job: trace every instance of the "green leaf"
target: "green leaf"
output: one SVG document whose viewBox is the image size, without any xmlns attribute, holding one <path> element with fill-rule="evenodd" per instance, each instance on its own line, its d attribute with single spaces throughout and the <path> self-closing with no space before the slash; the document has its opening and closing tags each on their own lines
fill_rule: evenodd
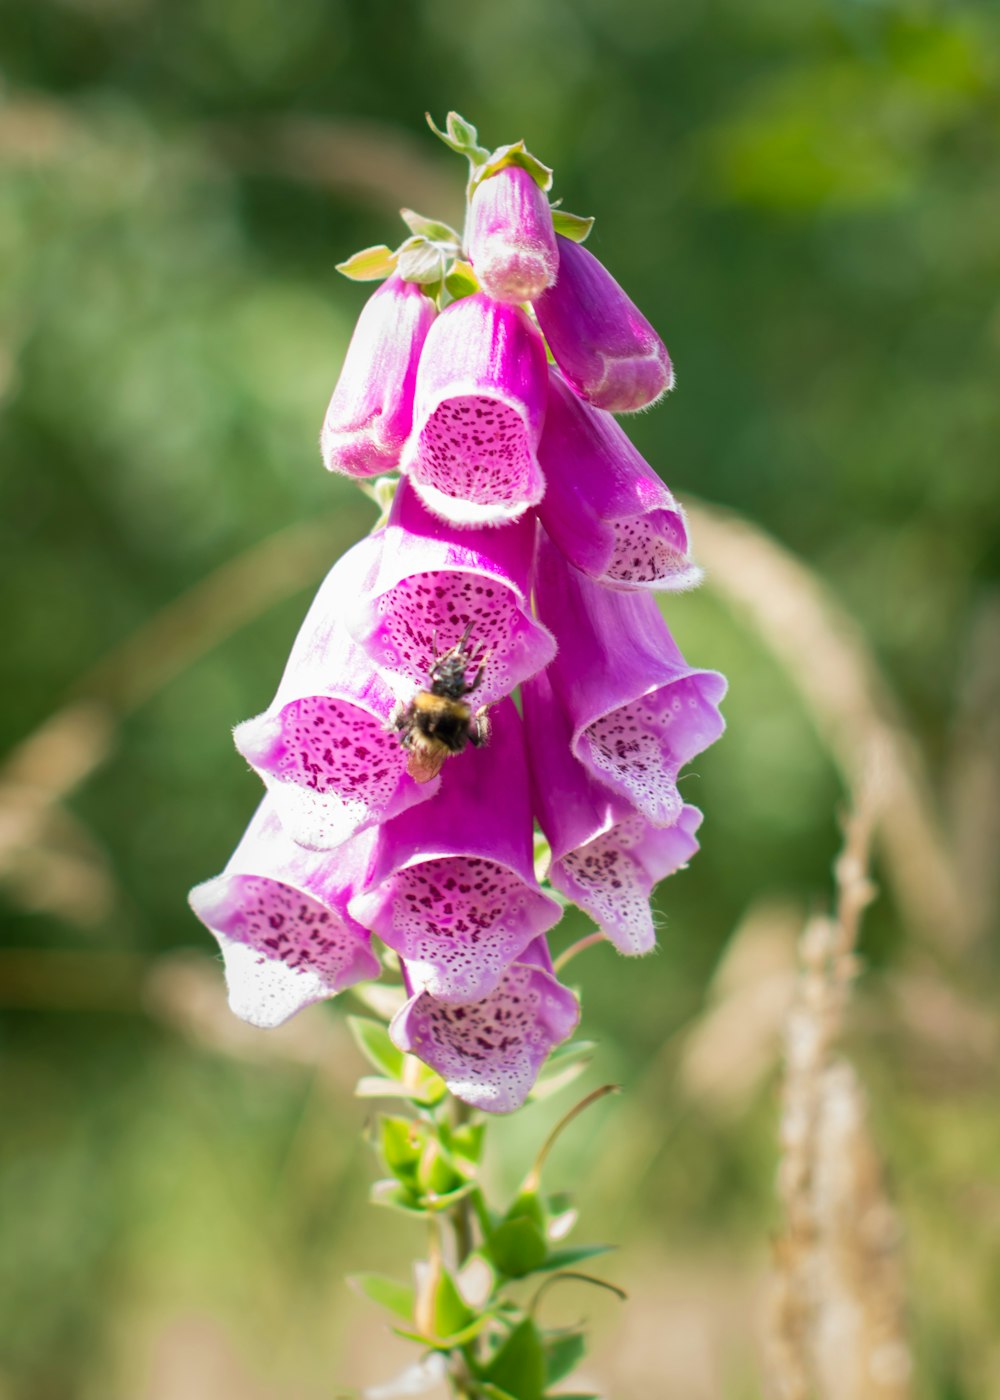
<svg viewBox="0 0 1000 1400">
<path fill-rule="evenodd" d="M 447 255 L 440 245 L 417 234 L 405 241 L 398 250 L 397 267 L 399 274 L 404 280 L 421 284 L 430 284 L 440 282 L 444 279 L 446 271 Z"/>
<path fill-rule="evenodd" d="M 477 1319 L 477 1315 L 464 1301 L 449 1270 L 442 1263 L 440 1267 L 434 1292 L 431 1315 L 434 1334 L 441 1339 L 451 1338 L 470 1326 Z"/>
<path fill-rule="evenodd" d="M 378 1022 L 365 1017 L 347 1016 L 347 1023 L 356 1044 L 370 1064 L 389 1078 L 398 1081 L 402 1076 L 404 1064 L 404 1054 L 395 1047 L 389 1037 L 387 1028 Z"/>
<path fill-rule="evenodd" d="M 584 242 L 591 232 L 595 219 L 591 216 L 579 216 L 560 209 L 553 209 L 552 215 L 555 232 L 576 242 Z"/>
<path fill-rule="evenodd" d="M 443 222 L 427 218 L 412 210 L 404 207 L 400 211 L 401 217 L 412 233 L 433 241 L 451 244 L 458 248 L 461 244 L 461 237 L 452 227 Z"/>
<path fill-rule="evenodd" d="M 411 1187 L 417 1183 L 417 1170 L 427 1139 L 427 1128 L 411 1119 L 386 1116 L 380 1119 L 380 1147 L 382 1156 L 389 1171 L 399 1180 Z"/>
<path fill-rule="evenodd" d="M 363 249 L 349 257 L 346 261 L 336 265 L 336 270 L 352 280 L 361 281 L 371 281 L 382 280 L 391 274 L 396 265 L 396 254 L 385 245 L 377 245 Z"/>
<path fill-rule="evenodd" d="M 355 1086 L 354 1093 L 357 1098 L 398 1098 L 423 1104 L 427 1102 L 424 1090 L 411 1088 L 395 1081 L 377 1076 L 363 1076 Z"/>
<path fill-rule="evenodd" d="M 499 1272 L 510 1278 L 519 1278 L 536 1270 L 544 1264 L 548 1251 L 542 1230 L 537 1222 L 525 1216 L 503 1222 L 492 1234 L 487 1243 L 487 1253 Z"/>
<path fill-rule="evenodd" d="M 597 1245 L 587 1245 L 575 1247 L 568 1247 L 552 1251 L 537 1271 L 546 1272 L 567 1268 L 573 1265 L 614 1251 L 617 1246 Z"/>
<path fill-rule="evenodd" d="M 447 1094 L 447 1085 L 439 1074 L 414 1056 L 406 1055 L 403 1082 L 409 1096 L 421 1105 L 432 1107 L 441 1101 Z"/>
<path fill-rule="evenodd" d="M 396 1335 L 434 1349 L 448 1351 L 464 1346 L 480 1334 L 493 1317 L 491 1311 L 478 1316 L 463 1329 L 447 1337 L 441 1338 L 429 1335 L 415 1330 L 393 1327 L 392 1330 Z"/>
<path fill-rule="evenodd" d="M 511 1395 L 507 1392 L 488 1382 L 480 1386 L 480 1394 L 488 1400 L 517 1400 L 517 1397 Z"/>
<path fill-rule="evenodd" d="M 520 1400 L 542 1400 L 546 1378 L 546 1362 L 541 1339 L 537 1328 L 530 1318 L 525 1318 L 510 1334 L 482 1372 L 483 1379 Z"/>
<path fill-rule="evenodd" d="M 543 1346 L 545 1361 L 546 1385 L 552 1385 L 567 1375 L 578 1365 L 586 1351 L 586 1337 L 582 1331 L 568 1331 L 556 1333 L 550 1333 L 543 1338 Z"/>
<path fill-rule="evenodd" d="M 412 1286 L 399 1283 L 385 1276 L 373 1273 L 350 1276 L 348 1282 L 368 1298 L 407 1321 L 412 1321 L 415 1301 L 415 1294 Z"/>
<path fill-rule="evenodd" d="M 421 1193 L 439 1197 L 450 1193 L 464 1184 L 462 1177 L 457 1171 L 439 1142 L 432 1135 L 428 1139 L 418 1165 L 416 1176 Z"/>
<path fill-rule="evenodd" d="M 458 259 L 453 265 L 445 280 L 445 285 L 453 300 L 459 300 L 480 290 L 479 284 L 471 265 L 467 262 Z"/>
<path fill-rule="evenodd" d="M 421 1204 L 407 1188 L 396 1181 L 390 1179 L 375 1182 L 368 1193 L 371 1204 L 382 1206 L 412 1216 L 425 1218 L 428 1212 L 426 1207 Z"/>
</svg>

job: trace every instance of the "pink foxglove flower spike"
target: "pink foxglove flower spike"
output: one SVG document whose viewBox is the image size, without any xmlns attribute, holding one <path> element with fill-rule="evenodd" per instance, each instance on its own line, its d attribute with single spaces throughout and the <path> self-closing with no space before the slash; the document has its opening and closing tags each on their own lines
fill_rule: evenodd
<svg viewBox="0 0 1000 1400">
<path fill-rule="evenodd" d="M 539 614 L 554 633 L 560 648 L 548 671 L 553 691 L 572 719 L 572 751 L 595 778 L 638 809 L 653 826 L 671 826 L 679 819 L 683 803 L 676 784 L 680 768 L 721 736 L 724 726 L 718 707 L 727 686 L 721 674 L 689 667 L 674 642 L 652 595 L 602 588 L 571 567 L 544 534 L 539 541 L 536 592 Z"/>
<path fill-rule="evenodd" d="M 571 391 L 557 369 L 551 369 L 545 424 L 538 455 L 548 483 L 538 514 L 548 534 L 572 564 L 595 580 L 611 587 L 644 588 L 678 591 L 696 586 L 702 573 L 691 560 L 683 512 L 664 483 L 641 456 L 611 414 L 591 406 Z"/>
<path fill-rule="evenodd" d="M 410 435 L 418 360 L 437 308 L 418 284 L 404 281 L 395 273 L 371 296 L 360 316 L 324 420 L 321 436 L 321 452 L 326 469 L 356 477 L 374 476 L 397 467 L 404 444 Z"/>
<path fill-rule="evenodd" d="M 535 738 L 529 750 L 536 815 L 552 852 L 547 882 L 586 912 L 620 952 L 631 956 L 649 953 L 656 943 L 650 897 L 654 885 L 684 866 L 699 848 L 695 835 L 702 818 L 697 808 L 685 804 L 673 826 L 654 828 L 643 815 L 593 777 L 571 752 L 572 725 L 568 714 L 555 697 L 547 673 L 541 673 L 523 687 L 524 724 Z"/>
<path fill-rule="evenodd" d="M 273 1028 L 310 1004 L 330 997 L 359 981 L 378 977 L 381 968 L 370 947 L 370 933 L 348 914 L 348 901 L 364 880 L 374 837 L 368 834 L 332 852 L 319 854 L 305 850 L 289 838 L 268 798 L 264 799 L 222 874 L 195 887 L 189 897 L 191 908 L 217 939 L 224 958 L 231 1010 L 240 1017 L 258 1027 Z"/>
<path fill-rule="evenodd" d="M 647 408 L 673 386 L 673 372 L 667 349 L 658 334 L 599 260 L 581 245 L 557 234 L 560 261 L 557 282 L 534 303 L 536 317 L 555 360 L 573 388 L 596 407 L 619 413 Z"/>
<path fill-rule="evenodd" d="M 536 330 L 520 307 L 501 304 L 478 292 L 453 303 L 435 320 L 424 346 L 417 376 L 413 432 L 401 464 L 427 506 L 437 514 L 460 525 L 501 525 L 517 519 L 542 498 L 545 483 L 536 454 L 545 408 L 547 377 L 545 349 Z"/>
<path fill-rule="evenodd" d="M 416 992 L 396 1014 L 390 1026 L 391 1039 L 399 1049 L 416 1055 L 442 1075 L 450 1091 L 470 1106 L 492 1113 L 511 1113 L 523 1104 L 549 1051 L 571 1035 L 579 1020 L 579 1004 L 575 996 L 554 977 L 545 938 L 538 938 L 524 951 L 522 958 L 507 969 L 498 985 L 484 999 L 461 1006 L 441 1002 L 426 991 Z"/>
<path fill-rule="evenodd" d="M 383 538 L 379 562 L 348 613 L 347 624 L 391 689 L 406 702 L 426 684 L 434 659 L 455 645 L 470 626 L 469 646 L 482 661 L 482 679 L 474 697 L 476 705 L 488 704 L 512 692 L 518 684 L 549 663 L 556 650 L 551 633 L 533 617 L 530 606 L 535 536 L 535 521 L 529 517 L 505 528 L 458 529 L 437 518 L 423 506 L 410 482 L 401 479 Z"/>
<path fill-rule="evenodd" d="M 532 939 L 552 928 L 563 915 L 559 904 L 539 888 L 534 872 L 531 836 L 531 799 L 520 717 L 508 699 L 492 708 L 490 743 L 449 759 L 439 793 L 424 805 L 381 826 L 365 891 L 356 895 L 350 906 L 353 917 L 376 933 L 406 961 L 411 987 L 452 1003 L 477 1001 L 489 994 Z"/>
<path fill-rule="evenodd" d="M 370 659 L 344 627 L 343 617 L 381 553 L 380 537 L 368 537 L 348 552 L 331 570 L 315 598 L 295 642 L 274 700 L 265 712 L 238 725 L 234 733 L 235 746 L 252 765 L 270 791 L 275 810 L 290 836 L 299 844 L 325 850 L 431 796 L 437 781 L 420 786 L 406 773 L 406 757 L 387 725 L 396 697 L 373 669 Z"/>
<path fill-rule="evenodd" d="M 548 199 L 528 170 L 519 166 L 507 166 L 477 185 L 470 203 L 466 239 L 470 259 L 482 288 L 493 300 L 515 303 L 533 301 L 555 282 L 559 264 L 559 256 Z"/>
</svg>

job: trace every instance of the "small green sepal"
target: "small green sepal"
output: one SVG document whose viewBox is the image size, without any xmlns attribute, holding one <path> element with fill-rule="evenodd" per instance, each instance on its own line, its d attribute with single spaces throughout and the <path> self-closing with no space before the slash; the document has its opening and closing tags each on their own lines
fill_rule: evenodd
<svg viewBox="0 0 1000 1400">
<path fill-rule="evenodd" d="M 546 1384 L 546 1359 L 539 1331 L 530 1318 L 525 1318 L 509 1335 L 481 1372 L 483 1381 L 520 1400 L 542 1400 Z"/>
<path fill-rule="evenodd" d="M 444 280 L 450 260 L 454 254 L 435 242 L 421 235 L 413 235 L 400 246 L 397 257 L 397 270 L 403 280 L 427 286 L 440 283 Z"/>
<path fill-rule="evenodd" d="M 377 245 L 360 250 L 345 261 L 336 265 L 336 270 L 350 279 L 356 281 L 382 281 L 391 274 L 396 267 L 397 255 L 386 245 Z"/>
<path fill-rule="evenodd" d="M 474 169 L 489 159 L 489 151 L 478 144 L 478 130 L 456 112 L 450 111 L 446 119 L 446 127 L 444 132 L 438 127 L 429 113 L 425 113 L 425 119 L 432 132 L 446 145 L 458 154 L 466 157 Z"/>
<path fill-rule="evenodd" d="M 581 243 L 585 241 L 591 232 L 595 220 L 593 216 L 579 216 L 560 209 L 553 209 L 552 213 L 553 225 L 555 232 L 573 241 Z"/>
<path fill-rule="evenodd" d="M 501 147 L 493 151 L 475 172 L 475 183 L 478 184 L 509 166 L 519 166 L 527 170 L 541 190 L 546 192 L 551 188 L 553 180 L 553 170 L 528 151 L 523 140 Z"/>
<path fill-rule="evenodd" d="M 349 1276 L 347 1281 L 351 1286 L 374 1302 L 406 1321 L 412 1322 L 414 1313 L 415 1293 L 412 1285 L 401 1284 L 386 1276 L 374 1273 Z"/>
<path fill-rule="evenodd" d="M 543 1338 L 543 1345 L 547 1386 L 551 1386 L 566 1376 L 578 1365 L 586 1351 L 586 1336 L 581 1330 L 570 1329 L 546 1334 Z"/>
<path fill-rule="evenodd" d="M 486 1251 L 497 1272 L 509 1278 L 521 1278 L 543 1267 L 548 1254 L 548 1246 L 542 1229 L 537 1222 L 524 1214 L 515 1218 L 506 1220 L 493 1231 L 486 1243 Z"/>
<path fill-rule="evenodd" d="M 412 234 L 434 241 L 453 245 L 458 249 L 461 244 L 461 236 L 450 226 L 443 222 L 428 218 L 410 209 L 404 207 L 400 211 L 400 216 Z"/>
<path fill-rule="evenodd" d="M 467 296 L 474 294 L 480 290 L 479 282 L 470 263 L 463 260 L 456 260 L 445 279 L 445 286 L 452 300 L 460 300 Z"/>
<path fill-rule="evenodd" d="M 396 1081 L 401 1079 L 404 1067 L 404 1055 L 393 1044 L 384 1025 L 371 1019 L 357 1016 L 347 1016 L 347 1023 L 356 1044 L 370 1064 L 391 1080 Z"/>
</svg>

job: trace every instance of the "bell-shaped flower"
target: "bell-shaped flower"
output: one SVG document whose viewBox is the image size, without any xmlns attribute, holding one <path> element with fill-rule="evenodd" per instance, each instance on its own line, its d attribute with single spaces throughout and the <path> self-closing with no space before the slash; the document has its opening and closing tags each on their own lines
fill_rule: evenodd
<svg viewBox="0 0 1000 1400">
<path fill-rule="evenodd" d="M 274 700 L 265 712 L 240 724 L 233 733 L 236 747 L 263 779 L 285 828 L 296 842 L 317 849 L 333 848 L 355 833 L 394 816 L 435 792 L 437 780 L 421 785 L 406 773 L 406 756 L 388 723 L 396 699 L 384 681 L 374 672 L 370 659 L 344 627 L 343 617 L 381 553 L 381 536 L 366 537 L 337 562 L 323 583 L 300 629 Z"/>
<path fill-rule="evenodd" d="M 379 963 L 370 948 L 370 934 L 348 914 L 348 901 L 364 880 L 374 836 L 367 834 L 333 851 L 320 854 L 297 846 L 284 831 L 270 801 L 265 797 L 223 873 L 195 887 L 188 896 L 192 909 L 218 940 L 223 956 L 231 1010 L 245 1021 L 262 1028 L 274 1028 L 308 1005 L 331 996 L 360 981 L 379 976 Z"/>
<path fill-rule="evenodd" d="M 572 727 L 569 715 L 554 694 L 546 671 L 529 681 L 522 691 L 525 728 L 534 736 L 529 752 L 536 815 L 552 851 L 548 882 L 593 919 L 618 950 L 627 955 L 647 954 L 656 944 L 650 897 L 654 885 L 684 866 L 699 847 L 695 837 L 702 815 L 694 806 L 684 805 L 675 824 L 657 829 L 642 814 L 597 780 L 571 753 Z"/>
<path fill-rule="evenodd" d="M 557 279 L 559 257 L 548 198 L 525 168 L 511 165 L 479 183 L 471 200 L 466 228 L 466 243 L 469 256 L 482 289 L 497 301 L 515 303 L 533 301 Z"/>
<path fill-rule="evenodd" d="M 561 906 L 539 888 L 533 869 L 531 795 L 520 719 L 512 701 L 506 699 L 492 710 L 489 742 L 450 758 L 437 796 L 380 827 L 366 889 L 352 900 L 350 913 L 404 958 L 413 990 L 427 990 L 437 1001 L 460 1004 L 488 997 L 529 943 L 560 920 Z"/>
<path fill-rule="evenodd" d="M 683 590 L 697 585 L 701 573 L 690 557 L 684 514 L 667 487 L 639 453 L 610 413 L 592 407 L 569 389 L 560 373 L 552 368 L 545 423 L 538 454 L 548 485 L 537 512 L 547 532 L 574 566 L 598 581 L 611 587 Z"/>
<path fill-rule="evenodd" d="M 389 1034 L 399 1050 L 414 1054 L 442 1075 L 451 1093 L 476 1109 L 494 1113 L 509 1113 L 523 1105 L 550 1050 L 573 1034 L 579 1019 L 579 1004 L 573 993 L 556 980 L 544 938 L 537 939 L 525 950 L 520 961 L 507 968 L 498 985 L 484 998 L 461 1006 L 437 1000 L 429 991 L 416 991 L 394 1016 Z"/>
<path fill-rule="evenodd" d="M 546 357 L 543 342 L 523 310 L 477 293 L 452 303 L 436 320 L 426 339 L 417 376 L 413 431 L 401 463 L 425 503 L 439 516 L 462 525 L 503 524 L 516 519 L 543 497 L 544 479 L 536 455 L 544 414 L 547 385 Z"/>
<path fill-rule="evenodd" d="M 479 686 L 470 698 L 476 705 L 489 704 L 505 695 L 551 660 L 556 648 L 551 633 L 532 616 L 530 600 L 536 522 L 529 517 L 498 531 L 488 527 L 457 529 L 425 510 L 407 478 L 402 478 L 385 529 L 380 562 L 349 613 L 348 626 L 395 693 L 407 701 L 427 683 L 434 660 L 456 644 L 469 628 L 468 649 L 482 670 Z"/>
<path fill-rule="evenodd" d="M 717 672 L 694 669 L 685 661 L 662 618 L 654 596 L 646 592 L 626 592 L 602 587 L 571 567 L 553 543 L 540 534 L 536 590 L 539 617 L 553 630 L 560 648 L 548 671 L 552 689 L 571 719 L 572 751 L 596 779 L 637 809 L 654 827 L 672 826 L 680 819 L 683 803 L 676 784 L 680 768 L 717 739 L 725 727 L 718 708 L 727 684 Z"/>
<path fill-rule="evenodd" d="M 556 282 L 533 304 L 537 319 L 555 360 L 573 388 L 597 407 L 614 412 L 629 412 L 647 407 L 673 386 L 673 372 L 667 349 L 658 334 L 599 260 L 580 244 L 557 234 L 559 272 Z"/>
<path fill-rule="evenodd" d="M 341 374 L 328 408 L 321 433 L 321 452 L 326 469 L 357 477 L 373 476 L 398 467 L 400 455 L 411 430 L 418 359 L 437 310 L 418 283 L 405 281 L 394 272 L 369 299 L 360 315 L 346 354 Z"/>
</svg>

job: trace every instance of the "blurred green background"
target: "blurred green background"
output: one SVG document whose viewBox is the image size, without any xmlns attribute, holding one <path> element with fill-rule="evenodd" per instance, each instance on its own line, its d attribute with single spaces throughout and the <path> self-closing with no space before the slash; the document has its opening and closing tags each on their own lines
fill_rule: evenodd
<svg viewBox="0 0 1000 1400">
<path fill-rule="evenodd" d="M 707 813 L 701 856 L 660 891 L 661 952 L 639 966 L 598 948 L 572 964 L 599 1054 L 585 1085 L 616 1078 L 627 1088 L 567 1133 L 549 1181 L 579 1185 L 583 1232 L 622 1242 L 607 1271 L 633 1294 L 625 1308 L 595 1293 L 566 1300 L 598 1328 L 587 1377 L 618 1400 L 760 1395 L 759 1303 L 777 1213 L 778 1031 L 802 916 L 828 902 L 839 810 L 874 732 L 889 734 L 898 783 L 883 821 L 851 1035 L 904 1230 L 917 1397 L 975 1400 L 1000 1393 L 1000 1159 L 997 896 L 1000 603 L 996 579 L 1000 338 L 1000 16 L 992 5 L 896 0 L 540 0 L 454 6 L 432 0 L 5 0 L 0 9 L 0 515 L 4 768 L 0 790 L 0 876 L 3 880 L 0 1393 L 1 1400 L 310 1400 L 389 1377 L 403 1353 L 341 1275 L 374 1267 L 399 1273 L 424 1243 L 414 1228 L 364 1204 L 375 1164 L 358 1137 L 368 1109 L 350 1095 L 360 1065 L 337 1006 L 313 1009 L 273 1036 L 238 1025 L 221 1003 L 221 969 L 184 900 L 188 886 L 220 869 L 258 797 L 226 731 L 266 705 L 315 583 L 374 517 L 361 492 L 320 469 L 317 430 L 365 289 L 340 280 L 333 265 L 361 245 L 402 239 L 398 206 L 459 219 L 464 167 L 423 128 L 423 111 L 465 113 L 490 145 L 523 137 L 556 171 L 555 195 L 598 221 L 590 243 L 664 334 L 678 367 L 678 390 L 629 429 L 681 499 L 713 503 L 745 521 L 696 510 L 708 585 L 668 610 L 688 657 L 730 674 L 729 732 L 684 789 Z M 513 1182 L 565 1102 L 553 1099 L 498 1128 L 492 1172 Z"/>
</svg>

